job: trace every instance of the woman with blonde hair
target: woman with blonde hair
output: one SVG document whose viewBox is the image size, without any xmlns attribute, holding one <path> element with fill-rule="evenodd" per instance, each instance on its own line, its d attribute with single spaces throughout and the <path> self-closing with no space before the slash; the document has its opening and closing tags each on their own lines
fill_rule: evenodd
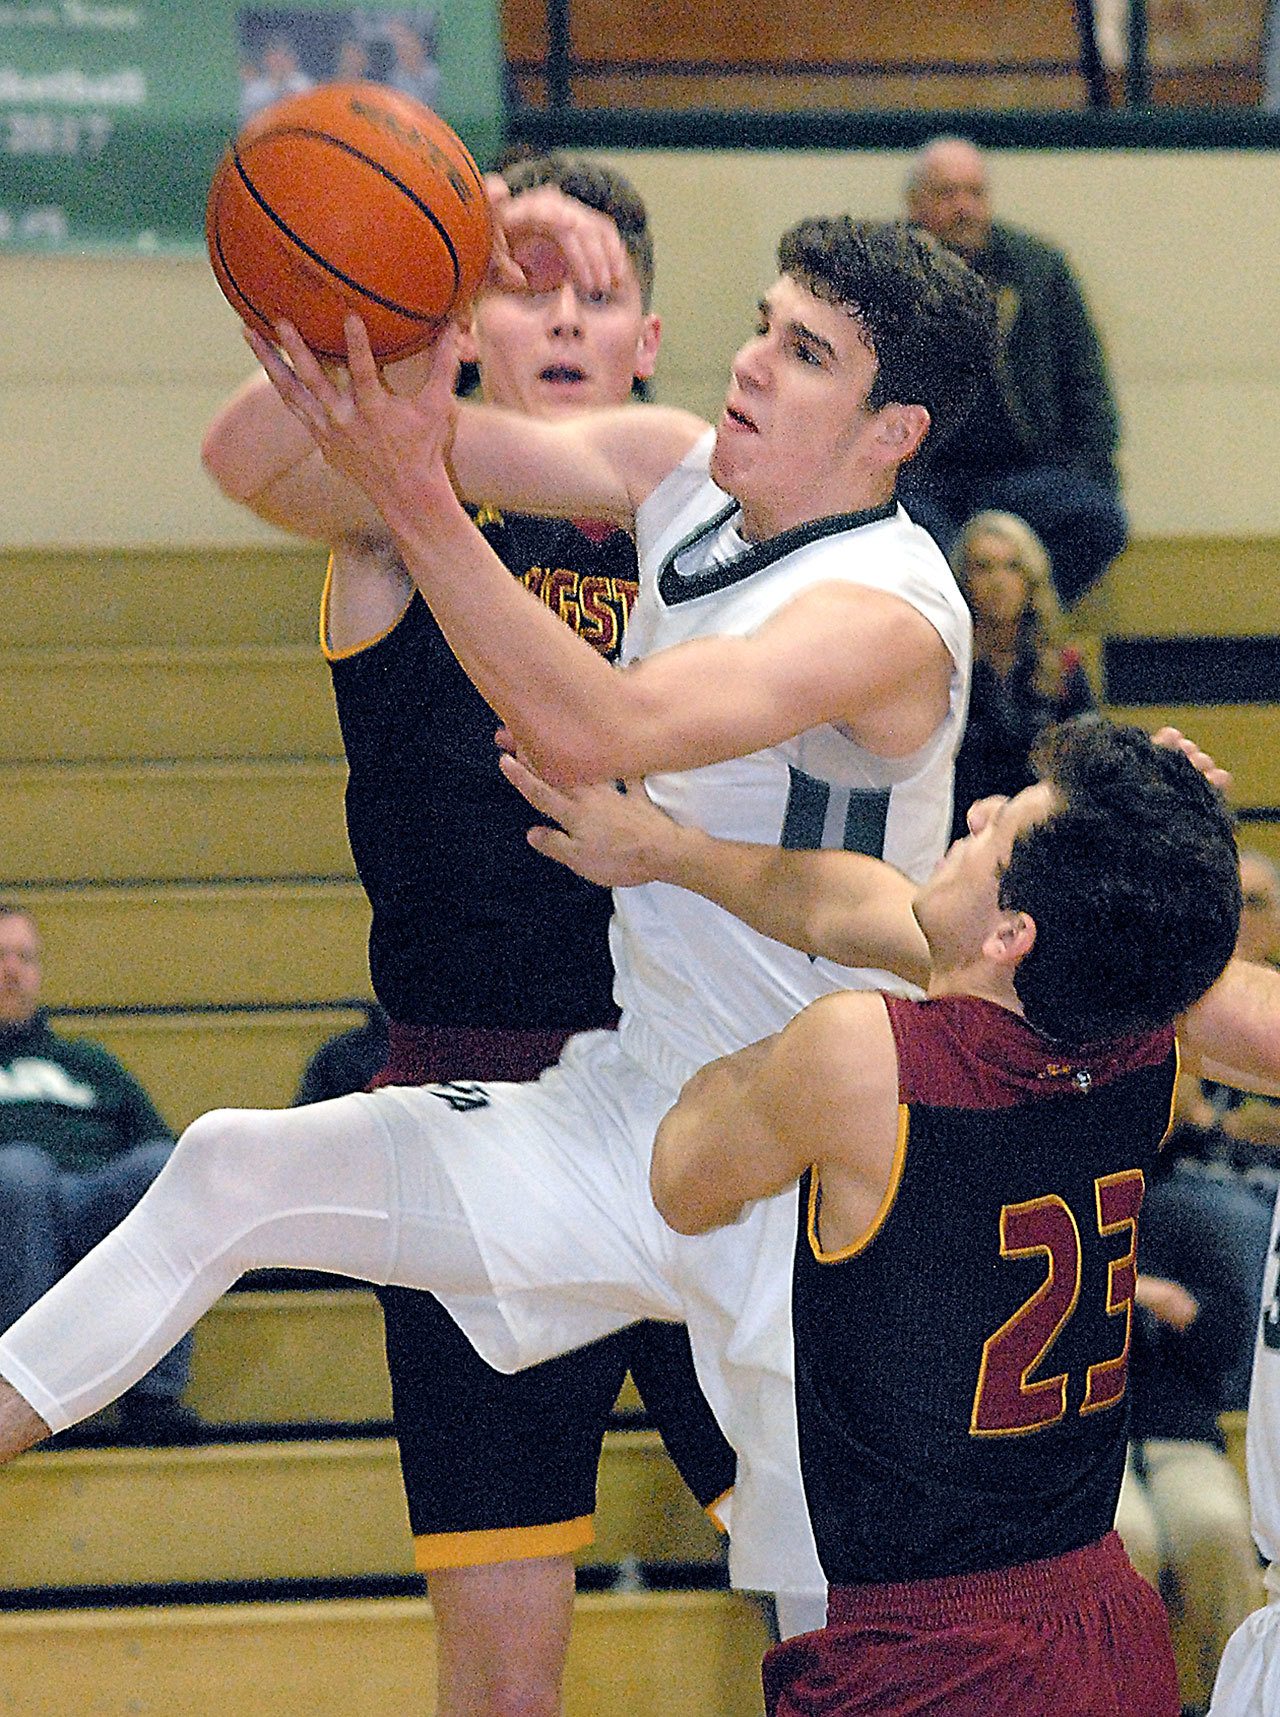
<svg viewBox="0 0 1280 1717">
<path fill-rule="evenodd" d="M 952 549 L 952 567 L 974 618 L 974 663 L 969 718 L 957 760 L 953 833 L 964 835 L 969 804 L 990 794 L 1016 794 L 1035 779 L 1028 758 L 1037 738 L 1048 725 L 1097 708 L 1097 701 L 1078 652 L 1064 640 L 1065 622 L 1051 579 L 1049 556 L 1039 537 L 1023 519 L 1011 513 L 989 510 L 974 515 L 964 526 Z"/>
</svg>

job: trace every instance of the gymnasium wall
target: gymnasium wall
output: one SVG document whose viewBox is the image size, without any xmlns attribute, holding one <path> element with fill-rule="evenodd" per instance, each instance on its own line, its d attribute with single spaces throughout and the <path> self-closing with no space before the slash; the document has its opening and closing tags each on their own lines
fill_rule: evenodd
<svg viewBox="0 0 1280 1717">
<path fill-rule="evenodd" d="M 1267 150 L 993 151 L 999 212 L 1063 244 L 1077 265 L 1107 341 L 1124 419 L 1123 467 L 1136 533 L 1149 536 L 1280 535 L 1280 225 L 1275 220 L 1278 160 Z M 0 269 L 0 422 L 0 548 L 243 545 L 276 538 L 215 496 L 198 466 L 200 430 L 220 400 L 251 370 L 251 359 L 202 259 L 17 256 Z M 658 393 L 711 415 L 717 411 L 729 357 L 751 324 L 756 296 L 772 276 L 772 246 L 783 225 L 803 214 L 847 209 L 876 216 L 896 212 L 906 155 L 898 152 L 645 152 L 607 155 L 631 175 L 652 206 L 659 254 L 657 305 L 667 324 Z"/>
</svg>

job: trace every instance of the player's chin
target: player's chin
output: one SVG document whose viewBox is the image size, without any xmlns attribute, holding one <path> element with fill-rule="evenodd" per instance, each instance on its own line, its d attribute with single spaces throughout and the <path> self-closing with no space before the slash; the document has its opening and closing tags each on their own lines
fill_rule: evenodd
<svg viewBox="0 0 1280 1717">
<path fill-rule="evenodd" d="M 714 482 L 726 489 L 738 478 L 744 469 L 746 449 L 742 444 L 745 439 L 740 431 L 730 430 L 727 434 L 722 421 L 713 444 L 709 464 L 709 472 Z"/>
</svg>

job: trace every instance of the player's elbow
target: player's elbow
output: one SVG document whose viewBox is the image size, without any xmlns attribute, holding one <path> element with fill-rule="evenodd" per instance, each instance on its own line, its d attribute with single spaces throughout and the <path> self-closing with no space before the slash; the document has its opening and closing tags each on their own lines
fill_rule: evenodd
<svg viewBox="0 0 1280 1717">
<path fill-rule="evenodd" d="M 220 421 L 216 419 L 203 436 L 200 451 L 201 463 L 206 473 L 220 491 L 233 501 L 244 502 L 248 497 L 244 473 L 238 469 Z"/>
<path fill-rule="evenodd" d="M 689 1192 L 661 1181 L 651 1182 L 655 1206 L 666 1225 L 679 1235 L 694 1236 L 708 1232 L 718 1224 L 710 1217 L 696 1197 L 690 1196 Z"/>
<path fill-rule="evenodd" d="M 679 1118 L 672 1111 L 659 1128 L 650 1169 L 650 1190 L 656 1209 L 669 1228 L 682 1235 L 704 1234 L 719 1224 L 708 1208 L 705 1186 L 700 1176 L 692 1171 L 679 1142 Z"/>
</svg>

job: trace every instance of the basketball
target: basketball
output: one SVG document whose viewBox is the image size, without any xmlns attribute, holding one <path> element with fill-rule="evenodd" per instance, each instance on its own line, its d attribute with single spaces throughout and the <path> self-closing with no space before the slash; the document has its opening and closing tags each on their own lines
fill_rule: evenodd
<svg viewBox="0 0 1280 1717">
<path fill-rule="evenodd" d="M 437 115 L 408 96 L 374 83 L 326 84 L 274 104 L 247 123 L 217 166 L 206 206 L 206 238 L 213 271 L 223 294 L 246 323 L 274 342 L 276 322 L 290 320 L 317 356 L 345 358 L 344 316 L 354 313 L 362 317 L 378 360 L 409 356 L 429 344 L 442 319 L 467 302 L 485 275 L 492 245 L 492 215 L 479 170 L 461 140 Z"/>
</svg>

